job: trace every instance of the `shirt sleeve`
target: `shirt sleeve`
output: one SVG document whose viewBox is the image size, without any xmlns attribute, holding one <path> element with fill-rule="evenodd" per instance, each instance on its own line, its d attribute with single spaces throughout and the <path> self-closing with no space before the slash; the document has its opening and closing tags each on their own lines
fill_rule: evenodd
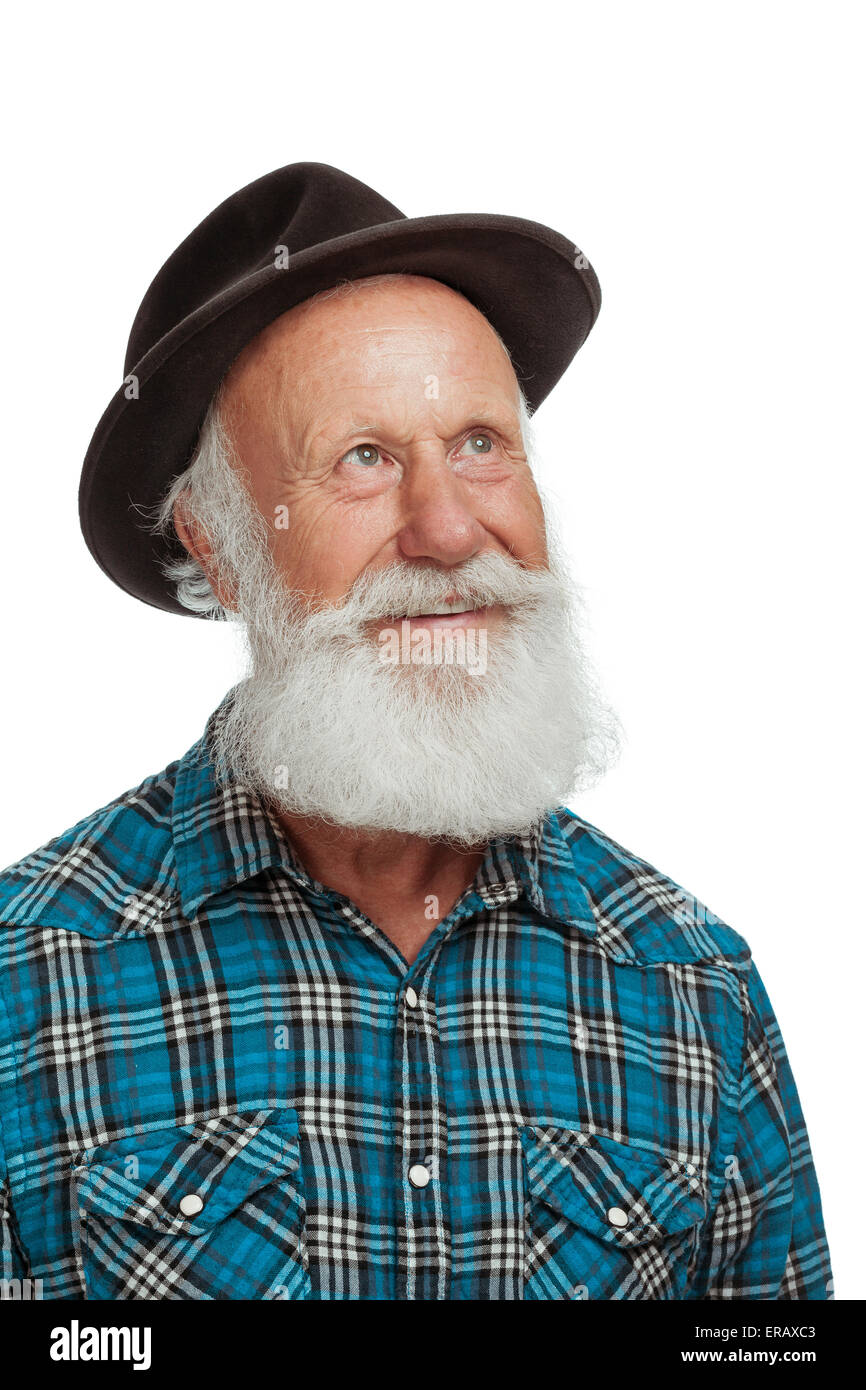
<svg viewBox="0 0 866 1390">
<path fill-rule="evenodd" d="M 9 1280 L 26 1278 L 28 1272 L 22 1256 L 13 1214 L 6 1162 L 2 1139 L 2 1129 L 0 1129 L 0 1288 Z"/>
<path fill-rule="evenodd" d="M 781 1033 L 759 973 L 753 964 L 743 994 L 747 1016 L 735 1135 L 730 1153 L 725 1154 L 725 1186 L 704 1234 L 689 1299 L 833 1300 L 832 1276 L 819 1191 L 805 1121 Z"/>
</svg>

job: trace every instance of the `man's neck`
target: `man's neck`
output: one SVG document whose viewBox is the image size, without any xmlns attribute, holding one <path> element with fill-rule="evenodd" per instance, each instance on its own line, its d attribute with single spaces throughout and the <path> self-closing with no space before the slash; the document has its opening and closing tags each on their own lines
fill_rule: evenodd
<svg viewBox="0 0 866 1390">
<path fill-rule="evenodd" d="M 311 877 L 348 898 L 391 939 L 411 966 L 431 931 L 448 913 L 472 881 L 483 858 L 484 846 L 462 851 L 443 843 L 397 832 L 362 832 L 300 817 L 279 814 L 278 819 L 304 867 Z"/>
</svg>

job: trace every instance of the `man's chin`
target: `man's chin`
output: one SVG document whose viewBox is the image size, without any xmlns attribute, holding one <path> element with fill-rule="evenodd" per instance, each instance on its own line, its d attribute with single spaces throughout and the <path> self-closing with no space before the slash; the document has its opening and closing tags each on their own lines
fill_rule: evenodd
<svg viewBox="0 0 866 1390">
<path fill-rule="evenodd" d="M 469 688 L 487 674 L 492 656 L 487 627 L 439 621 L 437 616 L 429 621 L 404 620 L 400 625 L 379 629 L 374 637 L 376 662 L 396 678 L 414 680 L 421 689 L 428 688 L 432 690 Z"/>
</svg>

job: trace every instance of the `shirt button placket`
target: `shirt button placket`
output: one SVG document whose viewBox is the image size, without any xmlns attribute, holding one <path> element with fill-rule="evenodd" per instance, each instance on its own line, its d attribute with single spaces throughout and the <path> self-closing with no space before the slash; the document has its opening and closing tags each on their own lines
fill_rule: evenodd
<svg viewBox="0 0 866 1390">
<path fill-rule="evenodd" d="M 399 1248 L 397 1297 L 412 1300 L 444 1299 L 449 1242 L 445 1239 L 442 1196 L 437 1179 L 439 1126 L 442 1119 L 437 1109 L 441 1087 L 437 1059 L 435 1021 L 423 989 L 407 985 L 400 997 L 397 1060 L 402 1133 L 398 1136 L 401 1158 L 401 1183 L 405 1216 L 402 1231 L 398 1233 Z"/>
</svg>

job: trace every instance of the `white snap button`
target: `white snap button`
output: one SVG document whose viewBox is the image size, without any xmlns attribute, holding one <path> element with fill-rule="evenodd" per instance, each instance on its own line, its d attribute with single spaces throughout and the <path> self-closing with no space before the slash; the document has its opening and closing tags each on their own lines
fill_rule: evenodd
<svg viewBox="0 0 866 1390">
<path fill-rule="evenodd" d="M 613 1207 L 608 1210 L 607 1215 L 610 1224 L 619 1228 L 625 1227 L 628 1223 L 628 1217 L 625 1211 L 618 1207 Z"/>
<path fill-rule="evenodd" d="M 420 1188 L 424 1187 L 429 1183 L 431 1176 L 429 1169 L 424 1164 L 415 1164 L 410 1167 L 408 1175 L 411 1183 L 415 1186 Z"/>
<path fill-rule="evenodd" d="M 416 992 L 410 985 L 405 992 L 405 999 L 410 1008 L 415 1008 L 418 1003 L 418 997 Z"/>
<path fill-rule="evenodd" d="M 204 1204 L 203 1200 L 196 1194 L 187 1194 L 180 1200 L 179 1207 L 182 1215 L 189 1217 L 195 1216 L 203 1210 Z"/>
</svg>

